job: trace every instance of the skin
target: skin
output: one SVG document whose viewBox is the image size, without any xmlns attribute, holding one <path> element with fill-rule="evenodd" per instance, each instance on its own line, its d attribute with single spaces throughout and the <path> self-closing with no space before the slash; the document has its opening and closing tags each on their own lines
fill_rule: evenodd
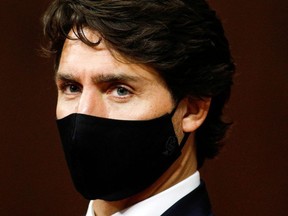
<svg viewBox="0 0 288 216">
<path fill-rule="evenodd" d="M 79 113 L 96 116 L 114 119 L 139 120 L 154 119 L 172 111 L 175 105 L 171 95 L 165 83 L 156 71 L 143 65 L 129 63 L 118 54 L 107 48 L 104 39 L 99 45 L 92 48 L 77 39 L 73 32 L 70 32 L 70 36 L 76 40 L 66 40 L 63 49 L 58 70 L 56 74 L 56 84 L 58 88 L 58 97 L 56 113 L 58 120 L 72 113 Z M 110 215 L 117 212 L 158 193 L 178 183 L 193 174 L 197 168 L 197 164 L 194 141 L 194 132 L 201 125 L 205 118 L 209 108 L 210 100 L 193 101 L 189 98 L 185 98 L 178 104 L 177 109 L 172 119 L 175 131 L 179 140 L 182 140 L 185 131 L 191 133 L 187 142 L 182 151 L 182 155 L 178 159 L 155 183 L 145 190 L 133 196 L 126 199 L 112 202 L 101 200 L 95 200 L 93 204 L 95 215 Z M 99 34 L 86 29 L 84 32 L 87 38 L 93 41 L 99 41 Z"/>
</svg>

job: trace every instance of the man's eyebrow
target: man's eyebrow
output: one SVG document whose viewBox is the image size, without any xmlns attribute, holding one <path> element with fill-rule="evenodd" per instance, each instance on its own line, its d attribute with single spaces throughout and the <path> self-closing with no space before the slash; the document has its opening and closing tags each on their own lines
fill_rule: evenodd
<svg viewBox="0 0 288 216">
<path fill-rule="evenodd" d="M 130 81 L 135 82 L 140 80 L 139 77 L 130 75 L 122 74 L 101 74 L 94 76 L 92 79 L 92 81 L 96 83 L 100 83 L 117 82 L 126 82 Z"/>
<path fill-rule="evenodd" d="M 73 81 L 77 81 L 76 77 L 71 74 L 67 73 L 65 73 L 57 72 L 55 75 L 55 80 L 57 83 L 57 80 L 62 80 Z"/>
<path fill-rule="evenodd" d="M 121 74 L 99 74 L 95 75 L 91 78 L 93 82 L 98 84 L 116 82 L 136 82 L 142 79 L 139 78 L 139 77 L 131 75 Z M 74 75 L 69 73 L 65 73 L 57 72 L 55 75 L 55 80 L 57 83 L 57 80 L 68 81 L 73 81 L 77 82 L 79 80 Z"/>
</svg>

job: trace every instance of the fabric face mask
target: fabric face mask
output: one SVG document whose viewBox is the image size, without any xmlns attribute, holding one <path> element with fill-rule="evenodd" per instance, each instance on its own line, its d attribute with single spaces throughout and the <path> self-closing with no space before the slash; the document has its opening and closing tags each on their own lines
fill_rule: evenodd
<svg viewBox="0 0 288 216">
<path fill-rule="evenodd" d="M 187 139 L 189 134 L 185 135 L 179 146 L 171 119 L 174 112 L 155 119 L 139 121 L 121 120 L 110 119 L 75 113 L 57 121 L 57 123 L 66 159 L 75 187 L 85 198 L 90 200 L 99 199 L 110 201 L 114 201 L 126 198 L 135 194 L 145 189 L 158 179 L 172 164 L 181 154 L 181 150 Z"/>
</svg>

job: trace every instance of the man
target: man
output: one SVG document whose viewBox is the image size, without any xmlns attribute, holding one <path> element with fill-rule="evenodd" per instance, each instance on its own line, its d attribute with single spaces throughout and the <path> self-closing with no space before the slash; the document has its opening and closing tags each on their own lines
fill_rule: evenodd
<svg viewBox="0 0 288 216">
<path fill-rule="evenodd" d="M 204 0 L 55 0 L 44 15 L 44 33 L 49 40 L 46 52 L 55 55 L 56 82 L 58 89 L 57 122 L 68 166 L 76 189 L 86 198 L 91 200 L 86 216 L 97 215 L 212 215 L 209 201 L 204 183 L 200 181 L 198 169 L 202 166 L 205 158 L 211 158 L 217 154 L 222 140 L 229 125 L 222 120 L 222 110 L 229 97 L 234 67 L 227 42 L 220 22 Z"/>
</svg>

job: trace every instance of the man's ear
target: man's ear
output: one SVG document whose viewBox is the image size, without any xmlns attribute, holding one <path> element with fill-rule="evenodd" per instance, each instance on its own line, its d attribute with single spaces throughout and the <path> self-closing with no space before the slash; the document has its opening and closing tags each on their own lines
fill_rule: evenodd
<svg viewBox="0 0 288 216">
<path fill-rule="evenodd" d="M 205 98 L 197 99 L 188 97 L 186 101 L 187 102 L 186 107 L 187 108 L 186 111 L 185 115 L 183 117 L 182 123 L 183 131 L 186 132 L 192 132 L 199 128 L 200 126 L 204 121 L 208 113 L 211 101 L 211 98 Z"/>
</svg>

